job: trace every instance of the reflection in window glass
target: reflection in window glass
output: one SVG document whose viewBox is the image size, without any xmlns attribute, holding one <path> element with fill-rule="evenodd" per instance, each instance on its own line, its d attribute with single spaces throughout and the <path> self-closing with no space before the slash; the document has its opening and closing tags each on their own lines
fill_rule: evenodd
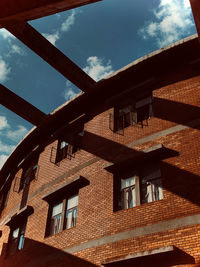
<svg viewBox="0 0 200 267">
<path fill-rule="evenodd" d="M 149 180 L 143 179 L 142 182 L 142 203 L 147 203 L 155 201 L 162 199 L 163 199 L 163 195 L 162 186 L 161 178 L 158 178 Z"/>
<path fill-rule="evenodd" d="M 122 209 L 126 209 L 131 208 L 135 206 L 136 206 L 136 200 L 135 183 L 135 177 L 131 177 L 126 179 L 121 179 L 121 185 L 122 203 Z"/>
<path fill-rule="evenodd" d="M 76 195 L 68 199 L 67 203 L 66 218 L 66 229 L 68 229 L 74 227 L 76 224 L 77 217 L 78 201 L 78 195 Z"/>
<path fill-rule="evenodd" d="M 52 212 L 51 222 L 50 231 L 51 234 L 55 234 L 59 232 L 61 229 L 61 220 L 62 214 L 63 204 L 62 202 L 58 204 L 53 207 Z"/>
</svg>

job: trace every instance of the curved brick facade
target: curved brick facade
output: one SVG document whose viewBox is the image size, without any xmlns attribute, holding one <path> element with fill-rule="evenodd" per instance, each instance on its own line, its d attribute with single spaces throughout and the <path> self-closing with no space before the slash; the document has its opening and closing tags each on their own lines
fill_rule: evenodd
<svg viewBox="0 0 200 267">
<path fill-rule="evenodd" d="M 21 168 L 12 179 L 11 187 L 7 202 L 1 213 L 0 227 L 2 234 L 0 241 L 1 249 L 0 266 L 9 266 L 110 266 L 200 266 L 200 197 L 199 193 L 200 183 L 200 107 L 200 76 L 176 82 L 153 91 L 153 116 L 144 121 L 144 125 L 137 123 L 123 129 L 113 129 L 114 108 L 109 109 L 95 117 L 84 125 L 84 134 L 82 138 L 81 148 L 70 156 L 54 164 L 58 141 L 49 144 L 40 152 L 36 177 L 19 190 L 19 183 L 22 183 L 23 172 Z M 55 234 L 50 234 L 49 226 L 52 213 L 48 208 L 54 206 L 66 197 L 68 198 L 78 192 L 79 197 L 78 206 L 78 214 L 75 227 L 70 227 Z M 155 165 L 160 171 L 162 183 L 162 195 L 146 203 L 142 203 L 142 177 L 150 175 L 147 170 Z M 134 188 L 137 202 L 133 207 L 126 209 L 118 206 L 121 189 L 117 190 L 121 180 L 137 175 L 138 181 Z M 17 239 L 18 247 L 9 252 L 9 243 L 13 242 L 8 235 L 26 220 L 25 239 L 23 249 L 19 248 L 19 235 Z M 133 105 L 147 96 L 141 96 L 139 100 L 133 97 Z M 173 75 L 180 75 L 179 70 Z M 30 213 L 29 206 L 33 208 Z"/>
</svg>

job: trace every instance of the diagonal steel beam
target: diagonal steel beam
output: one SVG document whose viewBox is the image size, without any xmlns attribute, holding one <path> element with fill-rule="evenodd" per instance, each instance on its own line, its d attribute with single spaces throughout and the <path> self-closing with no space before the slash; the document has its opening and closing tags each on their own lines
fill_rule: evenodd
<svg viewBox="0 0 200 267">
<path fill-rule="evenodd" d="M 198 0 L 190 0 L 190 2 L 193 14 L 194 19 L 196 26 L 196 27 L 198 33 L 199 38 L 200 36 L 200 1 Z"/>
<path fill-rule="evenodd" d="M 40 125 L 43 120 L 47 118 L 47 115 L 28 102 L 11 91 L 7 88 L 0 84 L 0 104 L 1 104 L 23 118 L 24 119 L 36 126 Z"/>
<path fill-rule="evenodd" d="M 59 72 L 73 83 L 83 91 L 87 91 L 91 87 L 92 87 L 97 83 L 80 68 L 59 50 L 53 45 L 29 24 L 25 22 L 15 22 L 13 21 L 3 26 L 6 27 L 5 28 L 32 50 Z"/>
<path fill-rule="evenodd" d="M 0 0 L 0 27 L 7 21 L 11 20 L 15 20 L 26 21 L 35 19 L 53 14 L 63 11 L 67 10 L 84 5 L 93 3 L 102 0 L 36 0 L 38 1 L 32 0 Z"/>
</svg>

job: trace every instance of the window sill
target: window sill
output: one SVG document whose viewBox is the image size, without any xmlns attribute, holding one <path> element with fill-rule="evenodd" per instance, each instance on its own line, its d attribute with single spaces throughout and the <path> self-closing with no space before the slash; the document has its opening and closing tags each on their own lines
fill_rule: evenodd
<svg viewBox="0 0 200 267">
<path fill-rule="evenodd" d="M 45 239 L 56 237 L 62 234 L 62 235 L 66 232 L 70 230 L 75 229 L 78 227 L 76 226 L 70 228 L 69 229 L 65 229 L 55 234 L 51 234 L 51 235 L 44 236 Z"/>
<path fill-rule="evenodd" d="M 113 210 L 113 213 L 124 212 L 130 210 L 135 209 L 138 208 L 136 209 L 144 207 L 148 205 L 149 206 L 150 205 L 154 205 L 152 204 L 160 202 L 164 200 L 164 198 L 162 199 L 156 200 L 151 202 L 143 203 L 139 205 L 135 206 L 131 208 L 125 209 L 121 209 Z"/>
</svg>

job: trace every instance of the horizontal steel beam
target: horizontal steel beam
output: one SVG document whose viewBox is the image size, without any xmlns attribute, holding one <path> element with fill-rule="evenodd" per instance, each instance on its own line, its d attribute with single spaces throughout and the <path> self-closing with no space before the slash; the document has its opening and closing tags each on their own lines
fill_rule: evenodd
<svg viewBox="0 0 200 267">
<path fill-rule="evenodd" d="M 28 102 L 11 91 L 2 85 L 0 83 L 0 104 L 4 106 L 34 125 L 38 126 L 39 125 L 47 118 L 47 115 Z"/>
<path fill-rule="evenodd" d="M 85 91 L 97 83 L 80 68 L 52 44 L 37 31 L 31 26 L 27 23 L 21 22 L 15 23 L 12 21 L 3 26 L 22 42 L 37 54 L 54 68 L 78 87 L 83 91 Z"/>
<path fill-rule="evenodd" d="M 112 107 L 116 104 L 114 96 L 118 96 L 122 97 L 122 93 L 130 93 L 129 97 L 133 98 L 142 93 L 149 92 L 186 79 L 200 75 L 200 46 L 197 38 L 193 36 L 173 45 L 155 52 L 151 55 L 145 57 L 132 63 L 118 71 L 108 78 L 98 82 L 96 85 L 85 93 L 80 94 L 79 96 L 57 110 L 49 116 L 47 118 L 40 126 L 35 128 L 17 147 L 10 156 L 0 171 L 0 188 L 5 182 L 11 170 L 16 171 L 24 157 L 33 151 L 37 147 L 45 147 L 49 140 L 53 141 L 53 137 L 57 138 L 60 129 L 66 124 L 66 131 L 73 128 L 74 124 L 77 124 L 77 118 L 81 118 L 81 122 L 86 122 L 92 119 L 92 117 Z M 144 81 L 150 81 L 145 83 Z"/>
<path fill-rule="evenodd" d="M 1 0 L 0 3 L 0 23 L 1 27 L 6 21 L 14 20 L 23 21 L 27 21 L 54 14 L 63 11 L 71 9 L 79 6 L 88 4 L 96 2 L 102 0 L 37 0 L 39 1 L 31 0 Z"/>
</svg>

